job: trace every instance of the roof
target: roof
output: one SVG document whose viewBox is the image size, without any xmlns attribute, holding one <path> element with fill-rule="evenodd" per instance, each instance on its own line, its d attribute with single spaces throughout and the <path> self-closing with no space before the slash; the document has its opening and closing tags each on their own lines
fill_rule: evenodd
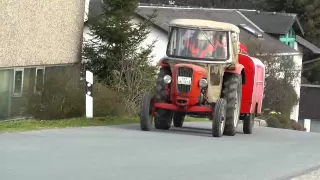
<svg viewBox="0 0 320 180">
<path fill-rule="evenodd" d="M 241 24 L 245 24 L 255 31 L 263 35 L 263 38 L 258 38 L 244 30 L 245 29 L 240 28 L 240 40 L 244 45 L 249 46 L 253 44 L 255 47 L 259 47 L 262 52 L 257 53 L 260 55 L 265 54 L 274 54 L 279 55 L 283 54 L 290 55 L 296 55 L 301 53 L 283 43 L 277 39 L 265 33 L 257 26 L 244 16 L 243 14 L 236 10 L 228 9 L 197 8 L 177 7 L 155 6 L 139 6 L 137 12 L 141 17 L 148 18 L 148 15 L 154 14 L 154 10 L 157 10 L 157 16 L 155 19 L 155 25 L 166 31 L 170 30 L 169 29 L 169 23 L 174 19 L 186 18 L 187 19 L 200 19 L 216 21 L 229 23 L 233 24 L 237 26 Z"/>
<path fill-rule="evenodd" d="M 200 19 L 173 19 L 169 24 L 169 26 L 193 27 L 195 28 L 199 27 L 204 28 L 212 28 L 214 29 L 219 28 L 220 30 L 233 31 L 237 33 L 241 32 L 240 31 L 240 29 L 236 26 L 232 24 L 228 23 L 219 22 L 215 21 L 204 20 Z"/>
<path fill-rule="evenodd" d="M 165 6 L 145 6 L 140 5 L 137 11 L 137 15 L 143 18 L 148 18 L 148 14 L 149 15 L 153 14 L 154 10 L 157 10 L 157 16 L 155 20 L 155 26 L 162 30 L 166 32 L 169 30 L 169 23 L 174 19 L 200 19 L 216 21 L 220 22 L 224 22 L 233 24 L 237 26 L 241 24 L 244 25 L 244 24 L 248 26 L 255 31 L 263 35 L 263 38 L 258 38 L 247 31 L 240 28 L 240 40 L 244 45 L 258 47 L 263 51 L 256 54 L 257 55 L 273 54 L 278 55 L 295 55 L 300 54 L 300 52 L 279 41 L 279 40 L 263 32 L 257 25 L 253 23 L 245 16 L 239 11 L 230 9 L 223 9 L 201 8 L 189 8 L 185 7 Z M 90 0 L 89 11 L 89 19 L 99 15 L 103 12 L 101 6 L 102 4 L 101 0 Z"/>
<path fill-rule="evenodd" d="M 319 48 L 310 42 L 297 35 L 296 34 L 296 39 L 297 43 L 298 43 L 302 46 L 303 46 L 308 49 L 314 54 L 320 54 L 320 48 Z"/>
<path fill-rule="evenodd" d="M 279 34 L 283 35 L 289 32 L 290 28 L 293 27 L 297 33 L 303 35 L 304 33 L 303 29 L 298 18 L 297 14 L 285 13 L 265 12 L 255 11 L 251 11 L 241 10 L 241 13 L 248 17 L 252 22 L 256 24 L 267 33 L 274 34 Z"/>
</svg>

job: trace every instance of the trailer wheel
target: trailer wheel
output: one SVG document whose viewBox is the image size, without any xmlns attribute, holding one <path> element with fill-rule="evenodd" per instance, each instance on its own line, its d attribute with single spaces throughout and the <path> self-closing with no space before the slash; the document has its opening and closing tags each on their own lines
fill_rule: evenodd
<svg viewBox="0 0 320 180">
<path fill-rule="evenodd" d="M 173 117 L 173 121 L 174 127 L 182 127 L 183 125 L 183 124 L 185 117 L 185 113 L 175 112 Z"/>
<path fill-rule="evenodd" d="M 215 106 L 212 107 L 213 111 L 212 128 L 212 136 L 215 137 L 221 137 L 223 134 L 225 127 L 226 118 L 227 110 L 227 104 L 226 100 L 222 99 L 220 99 L 216 102 Z"/>
<path fill-rule="evenodd" d="M 151 129 L 152 122 L 153 118 L 152 115 L 152 111 L 153 97 L 151 93 L 147 93 L 145 94 L 144 94 L 141 101 L 140 112 L 140 124 L 141 130 L 146 131 L 150 131 Z"/>
<path fill-rule="evenodd" d="M 243 122 L 243 130 L 244 134 L 252 134 L 254 123 L 254 116 L 256 115 L 252 114 L 247 114 L 249 115 L 245 115 Z"/>
<path fill-rule="evenodd" d="M 227 102 L 227 107 L 226 124 L 225 128 L 224 135 L 233 136 L 236 134 L 238 124 L 239 120 L 241 104 L 242 92 L 242 78 L 240 74 L 229 73 L 225 73 L 223 82 L 222 95 L 221 97 L 225 99 Z"/>
<path fill-rule="evenodd" d="M 164 81 L 164 76 L 167 75 L 172 75 L 170 68 L 165 67 L 161 67 L 160 70 L 156 83 L 156 92 L 155 97 L 158 103 L 159 102 L 167 102 L 169 101 L 166 96 L 166 84 Z M 158 129 L 166 130 L 170 129 L 170 125 L 171 127 L 173 113 L 169 110 L 162 109 L 158 109 L 157 108 L 156 113 L 154 120 L 155 128 Z"/>
</svg>

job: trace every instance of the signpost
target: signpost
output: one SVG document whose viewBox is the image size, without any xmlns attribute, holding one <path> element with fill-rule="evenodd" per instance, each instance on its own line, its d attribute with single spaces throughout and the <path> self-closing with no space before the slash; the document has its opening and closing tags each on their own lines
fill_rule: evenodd
<svg viewBox="0 0 320 180">
<path fill-rule="evenodd" d="M 306 128 L 306 132 L 310 132 L 311 124 L 311 120 L 309 119 L 304 119 L 304 128 Z"/>
<path fill-rule="evenodd" d="M 86 98 L 86 117 L 89 118 L 93 118 L 93 99 L 92 95 L 93 85 L 93 73 L 89 71 L 86 71 L 86 96 L 85 94 Z"/>
</svg>

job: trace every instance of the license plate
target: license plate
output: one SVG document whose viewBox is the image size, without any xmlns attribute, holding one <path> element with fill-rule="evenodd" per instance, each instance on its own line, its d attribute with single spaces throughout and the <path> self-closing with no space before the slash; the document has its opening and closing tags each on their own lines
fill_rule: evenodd
<svg viewBox="0 0 320 180">
<path fill-rule="evenodd" d="M 187 85 L 191 85 L 192 81 L 191 83 L 191 77 L 188 77 L 178 76 L 178 84 Z"/>
</svg>

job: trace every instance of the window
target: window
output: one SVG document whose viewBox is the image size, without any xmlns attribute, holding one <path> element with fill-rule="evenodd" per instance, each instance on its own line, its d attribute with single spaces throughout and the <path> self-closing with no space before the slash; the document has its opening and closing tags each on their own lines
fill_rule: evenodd
<svg viewBox="0 0 320 180">
<path fill-rule="evenodd" d="M 169 42 L 167 50 L 167 55 L 170 57 L 174 57 L 192 59 L 197 59 L 212 60 L 221 59 L 223 60 L 228 59 L 228 32 L 224 31 L 220 31 L 196 29 L 189 29 L 183 28 L 173 27 L 171 33 L 169 37 Z"/>
<path fill-rule="evenodd" d="M 42 91 L 43 89 L 44 84 L 44 80 L 45 68 L 36 68 L 35 81 L 35 93 L 38 93 Z"/>
<path fill-rule="evenodd" d="M 296 42 L 296 36 L 294 31 L 292 27 L 289 32 L 287 34 L 280 37 L 280 41 L 288 45 L 293 48 L 294 48 L 295 40 Z"/>
<path fill-rule="evenodd" d="M 13 95 L 16 96 L 22 96 L 23 86 L 24 73 L 24 69 L 15 69 L 14 72 L 13 90 Z"/>
</svg>

